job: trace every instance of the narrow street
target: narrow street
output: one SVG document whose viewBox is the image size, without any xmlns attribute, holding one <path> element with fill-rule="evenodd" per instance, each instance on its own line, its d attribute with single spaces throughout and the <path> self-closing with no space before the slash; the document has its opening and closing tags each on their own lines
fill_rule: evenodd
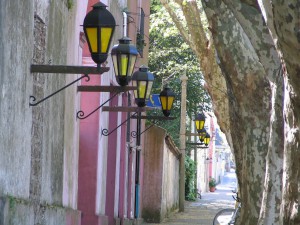
<svg viewBox="0 0 300 225">
<path fill-rule="evenodd" d="M 232 207 L 233 209 L 235 203 L 232 197 L 232 192 L 236 187 L 236 178 L 235 173 L 232 169 L 231 172 L 227 172 L 221 180 L 221 182 L 217 187 L 216 191 L 212 192 L 202 193 L 202 198 L 198 199 L 194 202 L 187 202 L 186 200 L 185 207 L 185 212 L 182 213 L 176 212 L 172 214 L 161 223 L 163 225 L 183 225 L 187 224 L 192 225 L 212 225 L 212 222 L 215 215 L 220 209 Z M 144 223 L 141 225 L 146 225 L 149 223 Z M 150 225 L 160 225 L 158 224 L 152 224 Z"/>
</svg>

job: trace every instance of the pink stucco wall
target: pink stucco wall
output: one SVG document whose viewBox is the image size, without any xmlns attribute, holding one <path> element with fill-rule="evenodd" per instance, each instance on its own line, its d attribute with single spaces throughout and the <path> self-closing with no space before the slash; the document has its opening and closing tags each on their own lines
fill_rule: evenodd
<svg viewBox="0 0 300 225">
<path fill-rule="evenodd" d="M 78 184 L 78 209 L 82 211 L 82 225 L 115 225 L 115 218 L 122 220 L 133 219 L 134 203 L 134 192 L 135 160 L 135 153 L 131 153 L 128 149 L 126 138 L 127 128 L 125 124 L 107 137 L 99 135 L 101 128 L 106 128 L 110 131 L 117 127 L 123 121 L 127 119 L 127 112 L 109 112 L 108 127 L 101 127 L 107 122 L 102 115 L 105 113 L 99 110 L 86 119 L 80 121 L 79 161 Z M 80 108 L 86 115 L 100 105 L 101 99 L 99 93 L 81 93 L 81 104 Z M 111 75 L 112 67 L 110 57 L 107 66 L 110 67 L 110 75 L 102 74 L 108 79 L 104 80 L 99 76 L 91 76 L 91 80 L 88 83 L 82 82 L 83 85 L 99 85 L 107 82 L 111 84 L 114 83 Z M 134 6 L 129 9 L 131 9 L 138 22 L 138 16 L 135 15 L 140 7 L 139 2 L 145 10 L 146 15 L 149 15 L 149 4 L 139 0 L 131 0 L 127 3 Z M 83 46 L 83 65 L 95 65 L 90 59 L 90 54 L 87 45 Z M 105 169 L 99 166 L 99 156 L 101 159 L 101 154 L 107 151 L 107 164 L 103 164 Z M 116 15 L 118 25 L 124 23 L 120 21 L 121 9 L 115 7 L 110 8 Z M 131 25 L 129 25 L 129 35 L 133 40 L 134 45 L 137 26 L 134 30 Z M 88 0 L 87 12 L 91 10 L 91 6 L 100 0 Z M 112 106 L 120 105 L 117 96 L 108 103 Z M 143 154 L 141 154 L 141 161 L 140 172 L 142 185 L 143 169 Z M 127 94 L 122 94 L 122 105 L 127 106 Z M 147 54 L 144 54 L 144 59 L 139 60 L 139 64 L 147 64 Z M 136 129 L 136 121 L 130 121 L 131 125 L 131 131 Z M 148 30 L 147 17 L 146 18 L 145 34 L 148 35 Z M 104 211 L 100 213 L 97 204 L 103 206 Z M 103 193 L 104 198 L 99 201 L 99 193 Z M 118 34 L 122 26 L 117 26 Z M 99 176 L 103 178 L 105 182 L 99 180 Z M 107 146 L 98 143 L 106 143 L 107 140 Z M 135 143 L 135 139 L 131 139 L 132 143 Z M 118 6 L 114 1 L 112 5 Z M 131 104 L 134 105 L 134 99 Z M 148 51 L 146 46 L 145 51 Z"/>
<path fill-rule="evenodd" d="M 89 117 L 85 119 L 80 121 L 79 151 L 79 160 L 78 183 L 78 208 L 82 213 L 82 219 L 81 224 L 84 225 L 93 224 L 97 224 L 98 219 L 95 213 L 95 206 L 97 166 L 98 140 L 99 122 L 99 113 L 98 111 Z M 86 115 L 93 110 L 99 105 L 100 97 L 99 93 L 81 93 L 81 110 L 83 110 Z M 89 54 L 87 43 L 83 47 L 83 65 L 88 65 L 90 66 L 95 64 L 90 60 L 90 52 Z M 82 80 L 82 85 L 100 85 L 100 76 L 96 75 L 90 75 L 91 78 L 89 82 Z M 87 12 L 91 10 L 91 6 L 97 2 L 97 0 L 89 0 L 87 10 Z"/>
<path fill-rule="evenodd" d="M 120 137 L 117 137 L 117 131 L 115 131 L 108 136 L 108 141 L 109 145 L 108 146 L 107 167 L 107 172 L 106 193 L 106 200 L 107 198 L 105 212 L 108 217 L 109 223 L 109 225 L 113 225 L 114 223 L 114 209 L 115 203 L 116 175 L 116 169 L 117 159 L 116 155 L 117 149 L 117 141 Z M 117 119 L 117 113 L 110 113 L 109 120 L 109 129 L 107 130 L 111 131 L 117 127 L 118 126 Z M 110 103 L 112 103 L 109 105 L 117 105 L 118 100 L 117 98 L 113 98 Z"/>
</svg>

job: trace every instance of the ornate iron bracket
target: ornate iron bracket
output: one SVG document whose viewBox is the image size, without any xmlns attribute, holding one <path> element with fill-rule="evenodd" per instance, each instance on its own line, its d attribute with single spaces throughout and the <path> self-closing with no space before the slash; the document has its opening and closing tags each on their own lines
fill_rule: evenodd
<svg viewBox="0 0 300 225">
<path fill-rule="evenodd" d="M 107 100 L 103 103 L 90 113 L 89 114 L 85 116 L 84 112 L 81 110 L 77 112 L 77 118 L 80 119 L 85 119 L 94 113 L 98 110 L 103 106 L 117 95 L 120 93 L 118 92 L 115 93 Z"/>
<path fill-rule="evenodd" d="M 130 90 L 134 90 L 138 89 L 135 87 L 125 86 L 127 87 L 115 86 L 78 86 L 77 90 L 80 92 L 107 92 L 114 93 L 114 95 L 86 116 L 84 116 L 84 112 L 80 110 L 80 111 L 77 112 L 77 118 L 80 119 L 84 119 L 88 117 L 105 105 L 108 102 L 118 94 L 122 92 L 125 92 Z"/>
<path fill-rule="evenodd" d="M 138 113 L 136 111 L 134 114 L 129 117 L 114 129 L 112 131 L 108 132 L 108 129 L 105 128 L 104 130 L 103 128 L 101 134 L 105 136 L 108 136 L 116 130 L 130 119 Z"/>
<path fill-rule="evenodd" d="M 58 90 L 53 93 L 42 99 L 37 102 L 35 102 L 36 100 L 35 96 L 30 96 L 29 105 L 30 106 L 35 106 L 51 97 L 63 90 L 80 80 L 84 78 L 88 78 L 86 79 L 87 83 L 90 79 L 89 75 L 87 74 L 85 75 L 84 75 L 72 82 L 68 84 L 62 88 Z"/>
<path fill-rule="evenodd" d="M 70 74 L 86 74 L 79 78 L 51 94 L 44 98 L 36 102 L 36 97 L 31 95 L 29 101 L 29 106 L 35 106 L 42 102 L 46 100 L 63 90 L 80 80 L 84 78 L 88 79 L 86 81 L 88 82 L 90 79 L 89 74 L 101 74 L 110 70 L 109 69 L 108 67 L 97 67 L 77 66 L 73 66 L 53 65 L 31 65 L 30 69 L 31 73 L 49 73 Z"/>
<path fill-rule="evenodd" d="M 189 145 L 193 145 L 197 147 L 195 148 L 203 149 L 210 148 L 208 146 L 204 146 L 206 145 L 202 142 L 198 143 L 200 142 L 193 143 L 195 142 L 188 142 L 185 144 Z"/>
<path fill-rule="evenodd" d="M 134 116 L 131 118 L 138 119 L 149 119 L 153 122 L 152 123 L 150 126 L 146 127 L 147 128 L 138 135 L 141 135 L 151 128 L 152 127 L 157 124 L 159 120 L 173 120 L 176 118 L 174 117 L 157 116 Z M 134 138 L 136 138 L 138 134 L 137 133 L 136 131 L 132 131 L 131 133 L 131 137 Z"/>
<path fill-rule="evenodd" d="M 152 127 L 156 124 L 157 124 L 157 121 L 153 121 L 155 122 L 151 122 L 153 123 L 149 126 L 143 131 L 138 135 L 141 135 Z M 136 131 L 132 131 L 131 133 L 131 137 L 134 138 L 136 138 L 138 134 L 137 133 Z"/>
</svg>

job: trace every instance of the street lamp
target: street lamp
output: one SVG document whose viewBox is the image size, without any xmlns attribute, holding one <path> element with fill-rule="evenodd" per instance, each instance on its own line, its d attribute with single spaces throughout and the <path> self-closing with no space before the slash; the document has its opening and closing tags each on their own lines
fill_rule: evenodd
<svg viewBox="0 0 300 225">
<path fill-rule="evenodd" d="M 146 106 L 146 100 L 149 98 L 151 91 L 154 79 L 154 75 L 148 71 L 148 67 L 144 66 L 139 67 L 139 71 L 136 71 L 132 76 L 132 78 L 133 86 L 137 87 L 137 90 L 134 90 L 135 102 L 138 106 L 138 107 L 142 107 Z"/>
<path fill-rule="evenodd" d="M 106 5 L 100 2 L 99 2 L 92 6 L 93 8 L 86 16 L 84 20 L 83 27 L 85 35 L 87 39 L 88 44 L 92 59 L 99 67 L 101 63 L 105 62 L 108 56 L 108 52 L 116 24 L 115 20 L 112 14 L 106 9 Z"/>
<path fill-rule="evenodd" d="M 112 49 L 111 54 L 113 62 L 116 79 L 119 85 L 122 86 L 126 86 L 131 81 L 131 77 L 136 61 L 138 53 L 137 49 L 134 45 L 130 44 L 131 39 L 127 37 L 123 37 L 123 38 L 119 40 L 119 44 L 114 46 Z"/>
<path fill-rule="evenodd" d="M 111 13 L 106 9 L 107 6 L 100 2 L 94 5 L 92 10 L 87 14 L 84 20 L 83 26 L 84 32 L 86 37 L 93 61 L 97 64 L 97 67 L 79 66 L 52 65 L 31 65 L 31 73 L 47 73 L 70 74 L 83 74 L 82 76 L 42 99 L 37 100 L 35 96 L 31 95 L 29 99 L 29 106 L 35 106 L 48 99 L 70 86 L 82 79 L 86 78 L 88 82 L 90 79 L 89 74 L 95 74 L 100 75 L 109 70 L 109 68 L 105 67 L 100 67 L 101 63 L 105 62 L 107 58 L 109 48 L 112 38 L 116 24 L 115 20 Z"/>
<path fill-rule="evenodd" d="M 196 117 L 195 119 L 196 129 L 198 133 L 204 128 L 205 120 L 206 117 L 205 116 L 203 113 L 199 113 Z"/>
<path fill-rule="evenodd" d="M 134 90 L 135 102 L 138 106 L 138 107 L 142 107 L 146 106 L 146 100 L 149 98 L 153 83 L 154 79 L 154 75 L 148 71 L 148 67 L 144 66 L 141 66 L 138 71 L 134 72 L 132 76 L 132 82 L 133 86 L 137 87 L 137 90 Z M 137 218 L 139 217 L 139 213 L 140 183 L 140 175 L 139 177 L 140 169 L 140 151 L 137 151 L 136 155 L 136 159 L 135 184 L 135 217 Z M 136 140 L 136 145 L 139 146 L 141 145 L 141 141 L 140 137 L 141 131 L 141 112 L 138 112 L 137 124 L 137 128 L 136 133 L 137 133 Z"/>
<path fill-rule="evenodd" d="M 205 146 L 209 146 L 208 145 L 210 141 L 210 136 L 207 132 L 204 139 L 204 142 Z"/>
<path fill-rule="evenodd" d="M 200 142 L 203 143 L 205 139 L 205 137 L 207 133 L 205 128 L 202 128 L 202 129 L 198 131 Z"/>
<path fill-rule="evenodd" d="M 175 96 L 175 95 L 171 89 L 167 87 L 165 87 L 163 91 L 159 95 L 162 108 L 163 113 L 167 118 L 170 114 L 170 111 L 173 105 L 174 100 Z"/>
</svg>

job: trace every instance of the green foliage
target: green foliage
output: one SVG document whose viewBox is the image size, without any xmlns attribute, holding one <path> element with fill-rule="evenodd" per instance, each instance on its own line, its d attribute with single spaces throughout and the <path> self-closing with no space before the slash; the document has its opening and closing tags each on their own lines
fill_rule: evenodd
<svg viewBox="0 0 300 225">
<path fill-rule="evenodd" d="M 210 111 L 211 105 L 211 101 L 209 96 L 203 87 L 204 82 L 197 57 L 189 46 L 184 41 L 172 20 L 160 3 L 160 0 L 151 0 L 150 32 L 149 67 L 150 71 L 154 73 L 155 79 L 153 86 L 152 93 L 158 95 L 161 91 L 163 86 L 167 84 L 172 89 L 176 96 L 171 114 L 172 117 L 176 117 L 176 120 L 166 121 L 159 121 L 158 125 L 167 130 L 177 146 L 179 146 L 180 115 L 181 105 L 181 82 L 180 78 L 185 72 L 188 78 L 187 85 L 187 97 L 186 101 L 187 107 L 187 129 L 189 129 L 189 125 L 194 116 L 202 110 L 206 111 Z M 185 187 L 186 199 L 191 201 L 196 199 L 194 187 L 196 166 L 193 160 L 187 155 L 185 160 L 186 174 Z M 162 115 L 161 110 L 154 112 L 150 111 L 148 114 Z M 188 152 L 191 150 L 188 145 L 186 151 Z M 181 11 L 178 11 L 177 15 L 181 16 Z"/>
<path fill-rule="evenodd" d="M 210 178 L 209 183 L 209 187 L 216 187 L 217 183 L 215 179 L 214 178 Z"/>
<path fill-rule="evenodd" d="M 67 4 L 68 10 L 72 9 L 72 8 L 74 5 L 74 0 L 67 0 Z"/>
<path fill-rule="evenodd" d="M 196 165 L 194 161 L 188 156 L 186 156 L 185 161 L 185 169 L 186 167 L 185 175 L 185 195 L 186 200 L 193 201 L 195 201 L 196 197 L 194 186 L 195 178 Z"/>
<path fill-rule="evenodd" d="M 162 7 L 159 0 L 152 0 L 150 20 L 150 38 L 149 61 L 149 70 L 155 74 L 155 80 L 152 91 L 153 94 L 159 94 L 163 86 L 167 84 L 172 89 L 176 96 L 171 114 L 172 117 L 176 117 L 176 119 L 171 121 L 161 121 L 157 124 L 165 129 L 166 129 L 173 139 L 176 145 L 179 146 L 180 115 L 181 101 L 181 82 L 180 78 L 185 72 L 188 78 L 187 85 L 187 98 L 186 102 L 187 106 L 187 114 L 190 119 L 200 111 L 203 110 L 210 110 L 210 97 L 204 89 L 203 86 L 204 81 L 197 58 L 189 46 L 184 41 L 166 10 Z M 163 114 L 159 111 L 155 112 L 150 112 L 149 115 L 155 114 L 159 115 Z"/>
</svg>

